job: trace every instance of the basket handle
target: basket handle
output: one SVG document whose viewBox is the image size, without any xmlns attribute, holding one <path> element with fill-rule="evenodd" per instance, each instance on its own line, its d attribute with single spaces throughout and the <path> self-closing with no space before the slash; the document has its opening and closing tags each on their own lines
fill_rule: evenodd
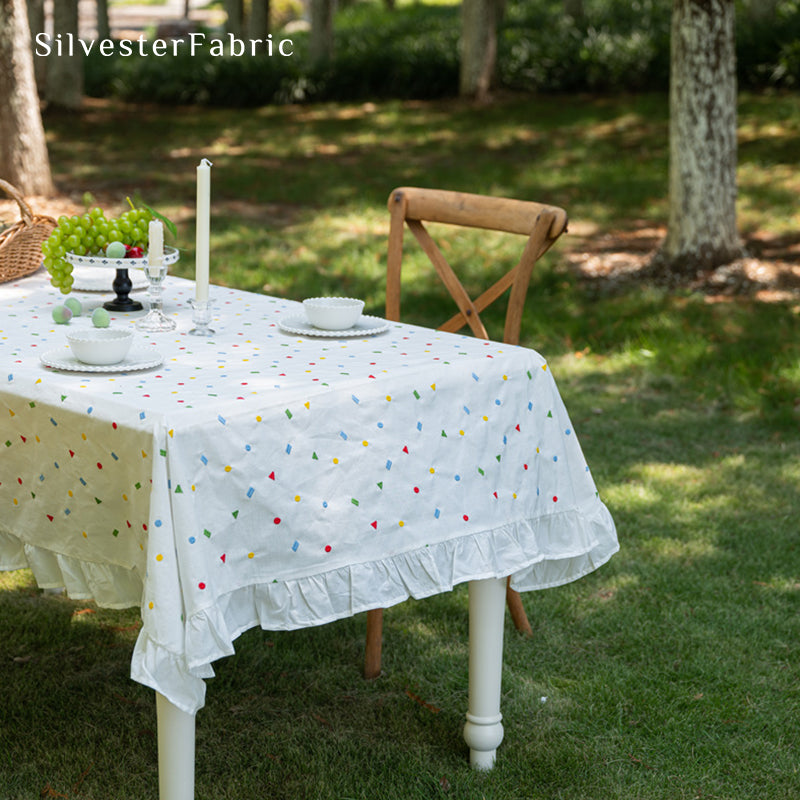
<svg viewBox="0 0 800 800">
<path fill-rule="evenodd" d="M 21 216 L 27 228 L 32 224 L 33 216 L 31 208 L 25 201 L 21 193 L 11 184 L 0 178 L 0 187 L 11 197 L 16 201 L 19 207 Z"/>
</svg>

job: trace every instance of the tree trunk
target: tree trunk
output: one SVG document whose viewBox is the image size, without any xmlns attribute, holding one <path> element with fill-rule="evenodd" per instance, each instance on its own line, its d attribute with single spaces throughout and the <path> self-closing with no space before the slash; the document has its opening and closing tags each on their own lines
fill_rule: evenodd
<svg viewBox="0 0 800 800">
<path fill-rule="evenodd" d="M 28 0 L 27 5 L 28 20 L 30 29 L 31 40 L 33 41 L 38 34 L 45 31 L 45 21 L 44 4 L 43 0 Z M 34 71 L 37 87 L 40 94 L 44 94 L 46 79 L 46 68 L 47 62 L 45 58 L 34 58 Z"/>
<path fill-rule="evenodd" d="M 237 39 L 242 37 L 244 22 L 244 11 L 243 0 L 224 0 L 224 6 L 227 16 L 225 28 L 226 32 L 234 35 Z"/>
<path fill-rule="evenodd" d="M 333 20 L 334 4 L 333 0 L 311 0 L 310 7 L 311 12 L 309 50 L 312 63 L 316 65 L 326 63 L 332 59 L 334 47 L 333 42 Z"/>
<path fill-rule="evenodd" d="M 52 195 L 54 191 L 34 74 L 31 40 L 25 0 L 0 0 L 0 110 L 0 175 L 26 195 Z"/>
<path fill-rule="evenodd" d="M 462 97 L 471 97 L 483 102 L 487 99 L 494 82 L 497 52 L 497 35 L 498 9 L 496 0 L 462 0 L 462 17 L 459 92 Z"/>
<path fill-rule="evenodd" d="M 582 24 L 585 18 L 584 0 L 564 0 L 564 7 L 565 15 L 572 18 L 576 24 Z"/>
<path fill-rule="evenodd" d="M 53 0 L 53 21 L 54 37 L 60 34 L 63 42 L 60 53 L 55 45 L 48 56 L 46 98 L 50 105 L 67 109 L 76 109 L 80 107 L 83 99 L 84 76 L 83 67 L 83 50 L 78 40 L 79 25 L 78 8 L 78 0 Z M 70 52 L 68 34 L 72 34 L 73 45 Z"/>
<path fill-rule="evenodd" d="M 674 0 L 672 21 L 670 111 L 669 221 L 667 236 L 657 260 L 673 272 L 692 274 L 728 263 L 743 254 L 736 227 L 737 95 L 735 63 L 734 0 Z"/>
<path fill-rule="evenodd" d="M 96 0 L 97 16 L 97 38 L 102 41 L 102 40 L 110 38 L 111 34 L 110 29 L 108 4 L 108 0 Z"/>
<path fill-rule="evenodd" d="M 252 0 L 250 11 L 249 26 L 249 37 L 255 39 L 266 39 L 270 31 L 270 0 Z"/>
</svg>

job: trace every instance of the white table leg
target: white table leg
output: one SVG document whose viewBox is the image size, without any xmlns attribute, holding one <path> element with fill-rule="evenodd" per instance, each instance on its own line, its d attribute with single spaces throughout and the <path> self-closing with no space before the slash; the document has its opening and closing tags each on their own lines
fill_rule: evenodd
<svg viewBox="0 0 800 800">
<path fill-rule="evenodd" d="M 503 651 L 503 639 L 506 585 L 506 578 L 470 581 L 469 588 L 469 692 L 467 719 L 464 729 L 464 738 L 470 749 L 470 763 L 477 770 L 490 770 L 494 765 L 496 758 L 496 750 L 502 741 L 504 734 L 500 709 Z"/>
<path fill-rule="evenodd" d="M 158 728 L 158 752 L 159 796 L 160 800 L 194 800 L 195 740 L 195 715 L 186 713 L 178 708 L 162 695 L 156 691 L 156 697 Z"/>
</svg>

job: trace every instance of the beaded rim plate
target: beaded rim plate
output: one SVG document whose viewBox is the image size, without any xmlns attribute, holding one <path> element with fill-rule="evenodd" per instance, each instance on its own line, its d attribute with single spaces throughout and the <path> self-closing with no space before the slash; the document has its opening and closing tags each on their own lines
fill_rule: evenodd
<svg viewBox="0 0 800 800">
<path fill-rule="evenodd" d="M 127 258 L 115 259 L 97 255 L 78 255 L 68 251 L 64 256 L 68 262 L 77 267 L 90 267 L 112 269 L 144 269 L 148 263 L 147 255 L 140 258 Z M 179 251 L 175 247 L 164 246 L 164 264 L 171 265 L 179 260 Z"/>
<path fill-rule="evenodd" d="M 366 336 L 380 333 L 388 329 L 389 323 L 385 320 L 378 317 L 363 315 L 353 327 L 341 330 L 329 330 L 317 328 L 310 324 L 306 318 L 301 316 L 293 317 L 279 323 L 279 328 L 285 332 L 307 336 L 312 336 L 333 338 Z"/>
<path fill-rule="evenodd" d="M 81 362 L 76 358 L 69 349 L 61 348 L 43 353 L 39 358 L 45 366 L 61 370 L 81 372 L 123 372 L 143 370 L 159 366 L 163 363 L 163 356 L 159 353 L 152 350 L 142 348 L 134 349 L 119 363 L 107 365 L 92 365 Z"/>
</svg>

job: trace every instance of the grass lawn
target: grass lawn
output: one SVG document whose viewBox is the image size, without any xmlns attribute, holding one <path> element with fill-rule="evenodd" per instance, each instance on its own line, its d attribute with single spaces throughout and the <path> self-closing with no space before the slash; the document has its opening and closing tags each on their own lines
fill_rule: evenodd
<svg viewBox="0 0 800 800">
<path fill-rule="evenodd" d="M 59 188 L 78 202 L 87 191 L 111 213 L 136 194 L 177 221 L 182 258 L 174 272 L 193 275 L 194 169 L 202 156 L 213 160 L 212 276 L 216 282 L 299 299 L 317 291 L 364 296 L 370 313 L 382 313 L 388 194 L 397 185 L 430 185 L 552 202 L 568 209 L 574 233 L 558 241 L 533 280 L 522 340 L 548 357 L 602 496 L 618 524 L 621 552 L 603 569 L 568 587 L 523 595 L 535 638 L 521 639 L 507 622 L 503 706 L 506 737 L 494 772 L 471 771 L 460 731 L 466 706 L 467 589 L 387 611 L 383 677 L 368 683 L 360 678 L 364 617 L 293 633 L 250 631 L 237 640 L 237 655 L 219 663 L 197 722 L 197 800 L 273 798 L 454 798 L 498 800 L 695 800 L 790 800 L 800 793 L 800 414 L 800 300 L 795 296 L 767 304 L 744 295 L 713 303 L 705 294 L 628 283 L 611 290 L 578 274 L 572 256 L 610 233 L 663 224 L 666 218 L 667 104 L 664 96 L 508 98 L 483 109 L 452 102 L 269 108 L 252 111 L 135 108 L 93 104 L 82 115 L 45 118 L 53 167 Z M 39 593 L 27 572 L 0 574 L 0 680 L 4 694 L 0 738 L 0 800 L 61 797 L 77 800 L 157 798 L 155 714 L 152 692 L 127 678 L 139 616 Z M 800 221 L 800 107 L 796 96 L 741 97 L 739 226 L 745 236 L 796 237 Z M 516 249 L 484 233 L 454 238 L 448 256 L 474 258 L 467 285 L 515 256 Z M 411 321 L 434 322 L 446 302 L 423 275 L 423 259 L 410 258 L 404 311 Z"/>
</svg>

